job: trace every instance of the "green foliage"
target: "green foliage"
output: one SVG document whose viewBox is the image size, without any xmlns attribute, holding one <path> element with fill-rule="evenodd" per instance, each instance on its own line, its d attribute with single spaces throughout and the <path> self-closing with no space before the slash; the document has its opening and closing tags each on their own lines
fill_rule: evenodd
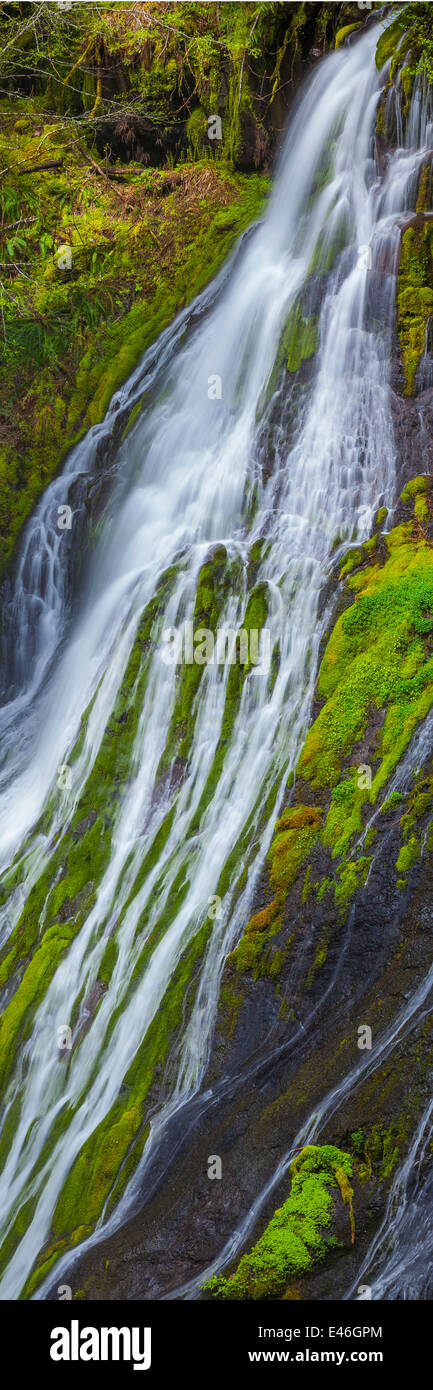
<svg viewBox="0 0 433 1390">
<path fill-rule="evenodd" d="M 257 913 L 250 919 L 240 940 L 230 958 L 239 973 L 252 972 L 255 979 L 259 974 L 276 973 L 275 956 L 269 949 L 269 943 L 282 925 L 281 913 L 284 902 L 302 866 L 318 839 L 321 826 L 323 811 L 319 808 L 300 805 L 286 809 L 276 823 L 273 839 L 267 858 L 269 869 L 269 881 L 274 897 L 267 907 Z M 281 956 L 277 961 L 281 965 Z"/>
<path fill-rule="evenodd" d="M 227 168 L 205 165 L 179 167 L 174 189 L 168 172 L 145 171 L 128 166 L 128 191 L 120 196 L 115 183 L 101 179 L 78 150 L 69 155 L 67 144 L 55 147 L 69 162 L 69 181 L 40 174 L 38 213 L 25 231 L 26 247 L 19 270 L 6 281 L 4 297 L 3 394 L 7 401 L 3 431 L 4 449 L 0 446 L 0 545 L 5 566 L 24 520 L 72 443 L 91 425 L 102 418 L 114 392 L 135 367 L 145 349 L 176 313 L 215 273 L 237 237 L 258 214 L 268 183 L 259 175 L 233 175 Z M 39 139 L 23 134 L 13 160 L 31 159 Z M 35 205 L 28 201 L 26 180 L 22 180 L 23 198 L 3 215 L 26 217 Z M 59 270 L 54 252 L 62 242 L 71 245 L 72 270 Z M 52 127 L 43 148 L 49 154 Z"/>
</svg>

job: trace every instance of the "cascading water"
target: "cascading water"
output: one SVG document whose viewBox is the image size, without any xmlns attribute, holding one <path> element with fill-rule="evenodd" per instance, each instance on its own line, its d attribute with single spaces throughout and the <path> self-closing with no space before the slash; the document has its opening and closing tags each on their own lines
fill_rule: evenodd
<svg viewBox="0 0 433 1390">
<path fill-rule="evenodd" d="M 66 1242 L 61 1213 L 73 1213 L 74 1243 L 91 1242 L 125 1218 L 137 1176 L 142 1187 L 170 1117 L 184 1107 L 205 1076 L 223 962 L 246 921 L 257 880 L 307 723 L 325 618 L 319 616 L 319 599 L 328 575 L 331 551 L 368 534 L 378 504 L 393 497 L 394 453 L 388 382 L 400 218 L 413 204 L 414 177 L 433 136 L 418 87 L 406 141 L 378 174 L 373 132 L 381 81 L 374 65 L 375 25 L 353 47 L 324 59 L 310 80 L 284 145 L 273 194 L 264 220 L 248 237 L 219 283 L 165 333 L 112 404 L 106 420 L 75 448 L 61 476 L 48 489 L 27 532 L 5 621 L 6 701 L 0 715 L 4 748 L 0 779 L 0 857 L 4 886 L 1 937 L 7 967 L 0 976 L 6 1005 L 34 940 L 43 933 L 47 948 L 7 1024 L 2 1075 L 5 1088 L 0 1213 L 3 1260 L 1 1298 L 18 1298 L 51 1231 L 55 1233 L 59 1275 Z M 231 664 L 204 664 L 192 678 L 164 659 L 164 632 L 193 620 L 237 631 L 245 620 L 270 632 L 271 665 L 233 683 Z M 95 1206 L 82 1217 L 69 1179 L 83 1149 L 98 1163 L 98 1137 L 109 1117 L 125 1137 L 117 1167 L 106 1166 Z M 108 450 L 113 484 L 71 606 L 85 489 Z M 303 389 L 292 396 L 290 423 L 281 384 L 281 345 L 308 316 L 318 347 Z M 116 444 L 116 422 L 144 397 L 142 411 L 123 443 Z M 175 989 L 182 992 L 175 1047 L 163 1022 Z M 146 1097 L 158 1066 L 161 1093 L 146 1130 Z M 73 1046 L 66 1063 L 57 1046 L 58 1030 L 71 1026 Z M 71 529 L 58 528 L 59 507 L 71 505 Z M 30 943 L 22 926 L 36 915 L 36 934 Z M 315 1115 L 304 1134 L 314 1136 L 320 1123 Z M 133 1100 L 124 1101 L 126 1076 Z M 108 947 L 112 966 L 103 978 Z M 220 379 L 220 396 L 208 386 Z"/>
</svg>

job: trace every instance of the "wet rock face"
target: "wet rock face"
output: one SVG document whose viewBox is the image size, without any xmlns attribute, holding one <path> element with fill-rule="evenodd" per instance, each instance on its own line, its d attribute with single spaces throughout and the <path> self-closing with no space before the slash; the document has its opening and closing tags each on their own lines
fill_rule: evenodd
<svg viewBox="0 0 433 1390">
<path fill-rule="evenodd" d="M 391 400 L 396 456 L 397 487 L 399 492 L 409 480 L 422 472 L 433 472 L 433 389 L 430 388 L 413 399 L 402 396 L 394 389 Z M 400 375 L 400 386 L 402 373 L 401 364 L 395 363 L 394 381 Z"/>
</svg>

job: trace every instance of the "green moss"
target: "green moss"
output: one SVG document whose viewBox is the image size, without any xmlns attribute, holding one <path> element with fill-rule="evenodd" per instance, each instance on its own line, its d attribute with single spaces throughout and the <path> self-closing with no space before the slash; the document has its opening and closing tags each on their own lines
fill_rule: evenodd
<svg viewBox="0 0 433 1390">
<path fill-rule="evenodd" d="M 129 418 L 122 435 L 121 440 L 123 442 L 130 432 L 142 411 L 143 405 L 142 401 L 137 401 L 131 411 Z"/>
<path fill-rule="evenodd" d="M 326 962 L 328 951 L 328 942 L 324 941 L 317 946 L 313 961 L 308 971 L 306 978 L 306 987 L 307 989 L 311 988 L 313 981 L 318 970 L 322 968 Z"/>
<path fill-rule="evenodd" d="M 429 487 L 429 479 L 424 475 L 419 475 L 407 483 L 401 494 L 401 500 L 405 503 L 409 503 L 413 498 L 426 493 Z"/>
<path fill-rule="evenodd" d="M 420 858 L 420 848 L 415 835 L 412 835 L 408 843 L 401 848 L 396 864 L 397 870 L 401 873 L 407 873 Z"/>
<path fill-rule="evenodd" d="M 425 348 L 425 339 L 428 320 L 433 310 L 433 228 L 430 222 L 425 221 L 418 227 L 409 227 L 402 236 L 397 299 L 399 336 L 406 381 L 406 393 L 410 395 L 414 393 L 416 373 Z"/>
<path fill-rule="evenodd" d="M 385 719 L 377 753 L 379 762 L 371 792 L 373 801 L 403 753 L 419 720 L 425 716 L 433 701 L 433 664 L 426 649 L 426 641 L 433 627 L 433 576 L 430 547 L 423 539 L 417 539 L 412 524 L 395 528 L 387 537 L 388 558 L 383 566 L 372 564 L 347 579 L 347 588 L 356 595 L 356 601 L 337 620 L 324 654 L 319 674 L 318 691 L 325 704 L 308 734 L 298 762 L 298 773 L 316 787 L 335 786 L 341 778 L 342 760 L 351 753 L 355 743 L 365 737 L 371 706 L 385 710 Z"/>
<path fill-rule="evenodd" d="M 343 864 L 339 871 L 339 882 L 335 889 L 335 900 L 340 909 L 345 909 L 366 878 L 371 861 L 369 857 L 363 856 L 357 860 L 353 860 Z"/>
<path fill-rule="evenodd" d="M 114 937 L 110 937 L 107 943 L 98 971 L 98 979 L 104 983 L 108 984 L 116 964 L 118 953 L 118 947 Z"/>
<path fill-rule="evenodd" d="M 299 369 L 303 361 L 310 359 L 317 350 L 318 342 L 318 323 L 317 316 L 304 312 L 302 298 L 297 298 L 292 306 L 281 334 L 272 369 L 269 379 L 260 397 L 257 405 L 256 418 L 260 419 L 266 407 L 269 403 L 281 379 L 284 370 L 288 370 L 290 374 L 295 374 Z"/>
<path fill-rule="evenodd" d="M 424 815 L 431 808 L 433 800 L 433 778 L 429 775 L 428 777 L 419 779 L 411 794 L 408 803 L 407 811 L 401 818 L 401 830 L 404 835 L 408 834 L 413 827 Z"/>
<path fill-rule="evenodd" d="M 399 70 L 405 74 L 404 88 L 406 103 L 417 71 L 424 72 L 431 83 L 433 79 L 433 46 L 431 32 L 431 13 L 428 3 L 419 2 L 397 7 L 400 12 L 385 29 L 378 42 L 376 50 L 376 64 L 379 69 L 391 59 L 390 76 L 393 80 Z"/>
<path fill-rule="evenodd" d="M 287 369 L 292 374 L 298 371 L 302 362 L 311 358 L 317 350 L 318 340 L 317 318 L 314 316 L 304 317 L 299 302 L 292 309 L 284 334 L 284 346 L 287 357 Z"/>
<path fill-rule="evenodd" d="M 236 989 L 233 985 L 222 985 L 218 1006 L 219 1024 L 227 1037 L 230 1038 L 235 1030 L 242 1001 L 242 993 Z"/>
<path fill-rule="evenodd" d="M 400 77 L 404 95 L 404 114 L 407 115 L 409 108 L 413 89 L 414 77 L 414 72 L 412 67 L 408 63 L 404 63 L 400 70 Z"/>
<path fill-rule="evenodd" d="M 370 556 L 377 550 L 378 542 L 378 537 L 375 533 L 364 545 L 364 550 L 366 555 Z"/>
<path fill-rule="evenodd" d="M 331 848 L 333 857 L 345 854 L 353 836 L 362 832 L 362 808 L 365 802 L 370 800 L 370 790 L 359 785 L 358 767 L 350 768 L 344 779 L 332 789 L 331 801 L 324 827 L 322 839 L 325 846 Z"/>
<path fill-rule="evenodd" d="M 335 884 L 333 879 L 329 877 L 325 877 L 320 884 L 317 891 L 317 899 L 318 903 L 322 902 L 328 892 L 335 892 Z"/>
<path fill-rule="evenodd" d="M 237 564 L 229 563 L 225 547 L 221 545 L 215 549 L 210 559 L 205 562 L 199 571 L 193 617 L 193 645 L 201 641 L 201 630 L 210 631 L 215 639 L 222 608 L 236 578 Z M 159 767 L 159 776 L 169 767 L 174 757 L 187 758 L 193 743 L 197 706 L 194 702 L 205 670 L 205 665 L 193 660 L 189 663 L 182 660 L 177 671 L 177 692 L 165 749 Z"/>
<path fill-rule="evenodd" d="M 337 50 L 344 42 L 347 36 L 361 26 L 362 21 L 354 22 L 345 26 L 338 30 L 335 40 L 335 49 Z"/>
<path fill-rule="evenodd" d="M 0 451 L 0 573 L 9 560 L 24 522 L 72 444 L 104 416 L 113 395 L 136 366 L 147 347 L 217 271 L 239 234 L 259 215 L 269 184 L 263 175 L 234 173 L 222 161 L 180 165 L 175 173 L 178 182 L 171 192 L 170 172 L 117 165 L 118 175 L 129 183 L 129 199 L 120 203 L 116 184 L 97 175 L 77 141 L 70 149 L 70 125 L 49 129 L 44 154 L 64 158 L 69 180 L 53 180 L 48 173 L 39 176 L 39 202 L 34 216 L 34 183 L 15 177 L 15 164 L 33 162 L 39 144 L 32 131 L 9 146 L 11 166 L 4 193 L 10 219 L 24 219 L 23 250 L 15 255 L 26 263 L 26 274 L 14 278 L 14 299 L 4 297 L 6 382 L 9 404 L 6 447 Z M 47 227 L 59 228 L 60 241 L 71 246 L 72 271 L 58 269 Z M 123 435 L 130 429 L 142 406 L 137 401 Z"/>
<path fill-rule="evenodd" d="M 387 27 L 380 37 L 376 49 L 376 65 L 379 70 L 390 60 L 398 47 L 405 32 L 406 26 L 405 17 L 401 15 L 397 15 L 396 19 Z"/>
<path fill-rule="evenodd" d="M 415 498 L 414 508 L 414 512 L 417 519 L 421 525 L 427 525 L 430 520 L 430 514 L 428 504 L 424 496 L 419 496 Z"/>
<path fill-rule="evenodd" d="M 404 1116 L 400 1116 L 388 1129 L 379 1124 L 373 1125 L 371 1130 L 364 1140 L 364 1152 L 371 1168 L 376 1171 L 380 1180 L 389 1180 L 398 1162 L 401 1152 L 405 1137 L 405 1123 Z"/>
<path fill-rule="evenodd" d="M 431 201 L 431 164 L 429 159 L 421 168 L 419 178 L 416 208 L 417 213 L 423 212 L 430 209 Z"/>
<path fill-rule="evenodd" d="M 390 1178 L 398 1162 L 400 1150 L 398 1145 L 393 1143 L 393 1138 L 391 1133 L 385 1136 L 383 1146 L 383 1157 L 381 1175 L 385 1180 Z"/>
<path fill-rule="evenodd" d="M 266 966 L 263 956 L 264 951 L 268 948 L 273 936 L 278 933 L 282 924 L 281 920 L 277 913 L 276 905 L 273 901 L 270 905 L 254 915 L 250 920 L 237 946 L 229 957 L 229 962 L 234 964 L 239 974 L 252 973 L 254 978 L 266 973 Z M 272 960 L 272 955 L 268 953 L 267 963 L 270 964 Z"/>
<path fill-rule="evenodd" d="M 308 865 L 304 880 L 302 891 L 302 903 L 304 904 L 307 902 L 310 895 L 313 890 L 311 865 Z"/>
<path fill-rule="evenodd" d="M 282 925 L 281 910 L 288 893 L 296 879 L 303 863 L 318 839 L 323 813 L 321 809 L 303 806 L 286 809 L 276 823 L 273 840 L 267 858 L 269 869 L 269 880 L 274 896 L 270 904 L 250 919 L 240 940 L 230 958 L 239 973 L 250 971 L 255 975 L 267 973 L 275 974 L 281 966 L 281 956 L 275 964 L 275 955 L 268 949 L 273 936 L 278 933 Z"/>
<path fill-rule="evenodd" d="M 196 159 L 200 158 L 208 145 L 207 134 L 207 114 L 199 105 L 192 113 L 188 120 L 186 129 L 188 142 L 193 158 Z"/>
<path fill-rule="evenodd" d="M 397 805 L 401 804 L 404 798 L 401 793 L 394 791 L 389 796 L 383 803 L 380 809 L 380 814 L 387 814 L 390 809 Z"/>
<path fill-rule="evenodd" d="M 348 213 L 337 204 L 331 211 L 316 243 L 311 260 L 308 273 L 310 275 L 314 274 L 327 275 L 332 269 L 341 253 L 347 244 L 351 228 Z"/>
<path fill-rule="evenodd" d="M 283 901 L 296 878 L 302 864 L 309 853 L 318 836 L 321 827 L 323 812 L 321 808 L 304 806 L 300 805 L 286 810 L 276 823 L 274 836 L 268 857 L 270 864 L 270 883 L 278 902 Z"/>
<path fill-rule="evenodd" d="M 342 568 L 340 572 L 340 579 L 344 578 L 365 562 L 366 556 L 365 549 L 357 547 L 356 548 L 349 550 L 346 556 L 345 556 Z"/>
<path fill-rule="evenodd" d="M 16 1052 L 18 1041 L 28 1027 L 39 1000 L 43 995 L 65 951 L 68 947 L 74 934 L 74 928 L 59 923 L 46 930 L 37 953 L 26 969 L 20 984 L 0 1020 L 0 1088 L 3 1088 Z"/>
<path fill-rule="evenodd" d="M 350 1134 L 355 1151 L 358 1156 L 362 1155 L 364 1148 L 364 1134 L 362 1128 Z"/>
<path fill-rule="evenodd" d="M 289 1281 L 303 1277 L 317 1261 L 324 1259 L 327 1249 L 334 1239 L 330 1230 L 334 1212 L 333 1189 L 339 1190 L 344 1203 L 348 1205 L 353 1239 L 354 1233 L 351 1181 L 352 1161 L 348 1154 L 330 1145 L 319 1146 L 307 1145 L 291 1165 L 291 1192 L 283 1206 L 277 1210 L 250 1254 L 243 1255 L 235 1273 L 228 1276 L 214 1276 L 202 1287 L 216 1298 L 236 1300 L 257 1300 L 282 1297 Z"/>
</svg>

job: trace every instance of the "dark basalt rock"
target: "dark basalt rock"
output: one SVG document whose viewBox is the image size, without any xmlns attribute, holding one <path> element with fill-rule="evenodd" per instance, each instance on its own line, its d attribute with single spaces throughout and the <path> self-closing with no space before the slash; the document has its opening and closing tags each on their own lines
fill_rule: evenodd
<svg viewBox="0 0 433 1390">
<path fill-rule="evenodd" d="M 433 389 L 427 390 L 415 398 L 401 396 L 395 388 L 391 397 L 391 404 L 396 452 L 397 476 L 397 489 L 399 493 L 408 481 L 421 473 L 433 473 Z M 396 363 L 393 373 L 393 380 L 396 388 L 397 380 L 401 386 L 400 364 Z"/>
</svg>

